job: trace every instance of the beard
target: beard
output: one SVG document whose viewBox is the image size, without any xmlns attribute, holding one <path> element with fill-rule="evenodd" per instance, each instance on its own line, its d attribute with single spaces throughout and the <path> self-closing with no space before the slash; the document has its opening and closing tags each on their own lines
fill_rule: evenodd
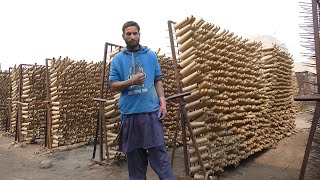
<svg viewBox="0 0 320 180">
<path fill-rule="evenodd" d="M 135 48 L 139 47 L 139 40 L 135 40 L 131 41 L 126 40 L 125 42 L 128 48 L 131 49 L 137 49 Z"/>
</svg>

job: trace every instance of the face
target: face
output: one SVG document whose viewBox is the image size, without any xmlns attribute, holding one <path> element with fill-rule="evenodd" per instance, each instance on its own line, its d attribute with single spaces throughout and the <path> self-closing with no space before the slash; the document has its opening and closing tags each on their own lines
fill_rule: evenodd
<svg viewBox="0 0 320 180">
<path fill-rule="evenodd" d="M 123 35 L 122 35 L 125 42 L 126 42 L 127 46 L 133 49 L 139 47 L 140 35 L 140 33 L 139 33 L 137 28 L 134 26 L 130 26 L 126 28 Z"/>
</svg>

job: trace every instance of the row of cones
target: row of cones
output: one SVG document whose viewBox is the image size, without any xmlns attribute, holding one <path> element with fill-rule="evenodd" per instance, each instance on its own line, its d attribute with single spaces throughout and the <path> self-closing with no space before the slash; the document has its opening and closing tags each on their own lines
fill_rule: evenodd
<svg viewBox="0 0 320 180">
<path fill-rule="evenodd" d="M 193 133 L 196 137 L 201 153 L 202 160 L 206 169 L 214 172 L 221 171 L 228 165 L 235 165 L 251 155 L 275 144 L 284 137 L 294 133 L 294 119 L 297 109 L 292 97 L 295 93 L 294 89 L 292 65 L 293 61 L 290 55 L 279 49 L 276 45 L 268 48 L 263 48 L 261 43 L 247 40 L 237 36 L 233 33 L 200 19 L 191 16 L 174 25 L 179 51 L 178 62 L 183 90 L 191 92 L 191 96 L 185 97 L 188 118 L 193 125 Z M 195 153 L 194 145 L 190 140 L 189 144 L 190 160 L 190 170 L 193 176 L 198 178 L 203 177 L 198 158 Z"/>
</svg>

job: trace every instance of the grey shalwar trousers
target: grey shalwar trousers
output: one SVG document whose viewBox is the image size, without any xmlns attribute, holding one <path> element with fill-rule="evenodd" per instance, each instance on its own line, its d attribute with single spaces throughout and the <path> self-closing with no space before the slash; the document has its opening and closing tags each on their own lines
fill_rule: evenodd
<svg viewBox="0 0 320 180">
<path fill-rule="evenodd" d="M 157 115 L 157 112 L 152 112 L 150 113 L 144 113 L 125 115 L 122 118 L 122 123 L 120 131 L 119 145 L 119 149 L 123 152 L 127 154 L 129 177 L 130 180 L 146 180 L 146 174 L 149 161 L 152 168 L 161 180 L 175 180 L 173 173 L 172 168 L 170 164 L 165 144 L 164 137 L 162 119 L 161 121 Z"/>
</svg>

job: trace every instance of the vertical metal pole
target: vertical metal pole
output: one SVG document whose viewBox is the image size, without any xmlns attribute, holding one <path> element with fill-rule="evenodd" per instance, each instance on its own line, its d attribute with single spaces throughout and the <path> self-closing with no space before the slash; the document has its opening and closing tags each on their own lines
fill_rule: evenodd
<svg viewBox="0 0 320 180">
<path fill-rule="evenodd" d="M 12 69 L 10 66 L 9 71 L 9 96 L 8 111 L 8 122 L 9 132 L 12 127 L 11 121 L 12 111 L 12 87 L 11 82 L 12 84 L 11 77 L 11 69 Z"/>
<path fill-rule="evenodd" d="M 320 83 L 320 54 L 319 49 L 320 51 L 319 40 L 319 36 L 318 13 L 318 0 L 312 0 L 312 5 L 313 25 L 315 49 L 316 67 L 317 79 L 317 83 L 318 89 L 317 91 L 319 95 L 320 93 L 320 87 L 319 89 Z M 300 171 L 299 180 L 303 180 L 304 178 L 305 172 L 307 165 L 308 159 L 311 151 L 312 145 L 312 141 L 314 137 L 316 131 L 318 120 L 320 117 L 320 102 L 318 101 L 317 101 L 313 119 L 312 122 L 308 139 L 303 160 L 301 169 Z"/>
<path fill-rule="evenodd" d="M 107 135 L 106 134 L 105 127 L 102 126 L 106 124 L 105 121 L 103 124 L 102 120 L 105 118 L 102 119 L 102 116 L 104 116 L 103 110 L 102 110 L 104 107 L 102 102 L 100 100 L 99 102 L 99 108 L 100 114 L 99 118 L 100 126 L 100 158 L 101 162 L 103 159 L 103 134 Z M 106 69 L 106 65 L 107 53 L 108 45 L 109 44 L 105 43 L 104 53 L 103 62 L 102 75 L 101 80 L 102 78 L 100 93 L 100 98 L 103 99 L 104 97 L 104 89 L 105 83 Z M 107 143 L 107 138 L 106 140 L 106 145 Z"/>
<path fill-rule="evenodd" d="M 46 117 L 46 126 L 47 124 L 46 131 L 47 129 L 46 134 L 47 148 L 51 150 L 52 148 L 52 143 L 51 134 L 52 134 L 51 130 L 52 126 L 51 113 L 50 105 L 51 101 L 50 88 L 50 81 L 49 74 L 48 61 L 51 59 L 46 59 L 46 86 L 47 99 L 46 106 L 47 110 Z"/>
<path fill-rule="evenodd" d="M 93 158 L 94 160 L 96 151 L 97 138 L 99 135 L 100 133 L 100 161 L 104 160 L 103 159 L 103 134 L 105 135 L 106 149 L 106 156 L 108 161 L 109 159 L 109 152 L 108 148 L 107 137 L 106 122 L 104 110 L 104 103 L 101 101 L 99 101 L 99 109 L 97 123 L 95 140 L 94 144 L 94 148 L 92 160 Z M 117 45 L 105 42 L 104 55 L 102 68 L 101 79 L 100 98 L 100 99 L 104 99 L 104 89 L 105 85 L 106 69 L 106 65 L 108 46 L 110 45 L 112 49 L 113 46 L 118 47 L 122 47 Z"/>
<path fill-rule="evenodd" d="M 104 102 L 99 102 L 101 103 L 103 108 L 101 110 L 101 117 L 103 128 L 104 133 L 105 137 L 105 141 L 106 155 L 106 160 L 109 161 L 109 152 L 108 141 L 106 125 L 105 112 L 104 106 Z M 107 73 L 106 72 L 106 62 L 108 51 L 109 44 L 107 42 L 105 45 L 104 57 L 103 61 L 104 59 L 104 73 Z M 106 74 L 104 76 L 103 82 L 104 81 L 105 83 Z M 111 51 L 113 46 L 111 44 Z M 103 96 L 102 97 L 101 99 L 103 99 Z M 101 87 L 104 88 L 104 87 L 105 86 Z M 103 85 L 105 84 L 104 82 Z M 101 94 L 103 95 L 103 93 Z"/>
<path fill-rule="evenodd" d="M 95 135 L 94 142 L 94 146 L 92 159 L 96 158 L 95 157 L 96 152 L 97 140 L 99 133 L 99 121 L 100 115 L 100 111 L 99 109 L 98 113 L 96 127 Z"/>
<path fill-rule="evenodd" d="M 176 148 L 177 136 L 179 128 L 179 121 L 181 118 L 181 111 L 179 108 L 178 118 L 176 120 L 176 127 L 174 137 L 173 143 L 173 147 L 171 157 L 171 165 L 173 168 L 173 165 L 175 153 Z"/>
<path fill-rule="evenodd" d="M 181 93 L 182 91 L 181 84 L 180 86 L 180 81 L 178 73 L 177 65 L 176 54 L 174 44 L 172 29 L 172 22 L 170 21 L 168 21 L 169 34 L 171 47 L 172 56 L 174 68 L 174 72 L 176 80 L 176 84 L 178 93 Z M 189 172 L 190 170 L 188 160 L 188 156 L 186 138 L 186 127 L 184 117 L 181 113 L 181 119 L 182 137 L 184 153 L 185 172 L 185 173 L 188 177 L 189 176 Z M 183 99 L 181 98 L 179 98 L 179 112 L 182 113 L 182 109 Z M 173 155 L 172 155 L 173 157 L 175 156 Z M 175 144 L 174 145 L 175 147 Z"/>
<path fill-rule="evenodd" d="M 186 175 L 189 175 L 189 171 L 190 171 L 188 164 L 188 157 L 186 138 L 186 132 L 185 128 L 187 125 L 189 132 L 190 136 L 198 158 L 198 161 L 201 167 L 203 173 L 206 175 L 206 169 L 205 169 L 203 161 L 202 161 L 200 152 L 194 135 L 191 126 L 190 122 L 187 116 L 187 113 L 185 107 L 185 102 L 182 96 L 179 99 L 179 108 L 181 115 L 181 123 L 183 132 L 183 137 L 184 151 L 185 161 Z M 170 38 L 171 47 L 172 55 L 176 81 L 177 85 L 177 89 L 179 94 L 182 93 L 182 88 L 180 83 L 180 79 L 178 71 L 178 67 L 176 57 L 175 51 L 174 44 L 172 29 L 172 21 L 168 21 L 169 34 Z"/>
<path fill-rule="evenodd" d="M 17 125 L 17 132 L 16 130 L 17 135 L 17 139 L 20 144 L 22 141 L 21 129 L 22 123 L 21 125 L 22 121 L 21 123 L 22 117 L 22 111 L 21 113 L 22 109 L 21 105 L 22 95 L 22 80 L 23 82 L 22 73 L 22 64 L 20 64 L 19 69 L 19 92 L 17 108 L 18 113 L 18 117 L 16 127 Z"/>
</svg>

